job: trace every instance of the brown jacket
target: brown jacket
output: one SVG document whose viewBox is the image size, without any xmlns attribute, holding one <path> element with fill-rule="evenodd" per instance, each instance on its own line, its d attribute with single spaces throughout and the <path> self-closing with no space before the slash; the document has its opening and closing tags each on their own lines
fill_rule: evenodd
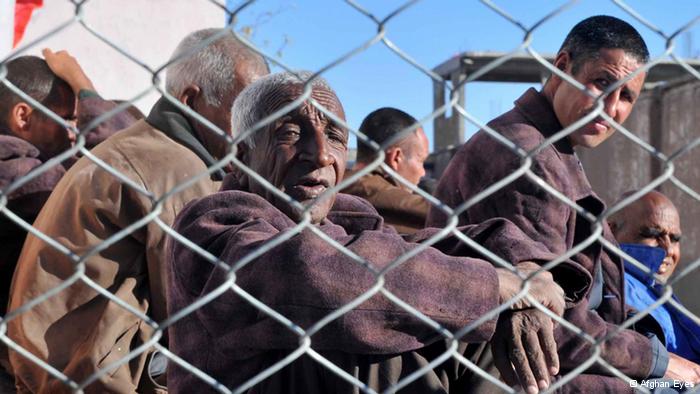
<svg viewBox="0 0 700 394">
<path fill-rule="evenodd" d="M 402 188 L 396 180 L 386 174 L 380 169 L 376 169 L 359 179 L 342 192 L 361 197 L 369 201 L 384 219 L 386 224 L 393 226 L 399 233 L 406 234 L 414 233 L 424 227 L 429 207 L 428 201 L 419 195 Z M 344 177 L 348 178 L 355 173 L 349 170 Z"/>
<path fill-rule="evenodd" d="M 590 299 L 590 295 L 582 302 L 567 310 L 564 317 L 596 339 L 612 336 L 600 344 L 601 358 L 632 378 L 647 378 L 655 362 L 654 348 L 647 337 L 631 330 L 625 330 L 613 335 L 627 317 L 624 299 L 623 265 L 620 259 L 604 250 L 599 242 L 595 242 L 572 257 L 574 262 L 595 276 L 602 269 L 602 298 L 597 301 Z M 523 175 L 461 213 L 459 217 L 460 225 L 480 222 L 492 218 L 506 218 L 513 222 L 532 239 L 543 243 L 555 254 L 560 255 L 586 240 L 592 233 L 592 224 L 576 211 Z M 451 207 L 456 207 L 494 183 L 511 174 L 521 167 L 521 159 L 506 147 L 484 131 L 479 131 L 456 153 L 442 177 L 435 196 Z M 592 190 L 579 161 L 566 138 L 546 147 L 533 157 L 531 171 L 565 196 L 595 216 L 603 212 L 605 205 Z M 533 88 L 516 101 L 514 109 L 490 122 L 489 126 L 525 151 L 532 151 L 547 138 L 562 129 L 548 101 Z M 560 326 L 557 336 L 562 372 L 567 371 L 579 366 L 593 355 L 594 346 L 574 333 Z M 434 209 L 429 213 L 428 226 L 444 226 L 447 220 L 440 211 Z M 587 372 L 599 374 L 611 374 L 596 362 Z M 555 275 L 555 279 L 568 291 L 570 278 L 564 275 Z M 616 243 L 608 227 L 605 223 L 602 235 L 610 242 Z M 589 308 L 589 302 L 597 304 Z"/>
<path fill-rule="evenodd" d="M 75 254 L 84 258 L 84 266 L 76 264 L 73 260 L 35 236 L 27 237 L 13 280 L 9 310 L 15 310 L 63 284 L 80 272 L 96 284 L 159 323 L 167 316 L 164 254 L 165 232 L 161 226 L 170 226 L 179 210 L 189 201 L 214 192 L 219 186 L 207 176 L 200 178 L 184 190 L 165 196 L 175 187 L 206 171 L 205 162 L 189 148 L 171 138 L 145 121 L 140 121 L 95 148 L 92 153 L 125 177 L 131 184 L 117 178 L 87 158 L 82 158 L 68 171 L 49 198 L 33 226 L 56 240 Z M 17 316 L 7 324 L 10 339 L 76 382 L 82 383 L 98 370 L 124 357 L 132 350 L 148 341 L 154 332 L 153 328 L 137 316 L 101 295 L 83 280 L 78 279 L 61 291 Z M 105 374 L 85 388 L 87 392 L 134 392 L 139 385 L 150 349 Z M 20 391 L 65 392 L 69 388 L 19 353 L 10 351 L 10 359 Z M 96 248 L 108 240 L 114 242 L 105 248 Z M 168 120 L 177 118 L 177 113 L 171 111 Z M 119 232 L 136 223 L 126 234 Z"/>
</svg>

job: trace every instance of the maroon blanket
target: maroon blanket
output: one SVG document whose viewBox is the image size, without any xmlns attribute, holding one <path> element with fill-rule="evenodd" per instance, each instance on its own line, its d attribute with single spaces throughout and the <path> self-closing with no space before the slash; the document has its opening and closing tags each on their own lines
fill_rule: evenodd
<svg viewBox="0 0 700 394">
<path fill-rule="evenodd" d="M 33 179 L 8 195 L 7 208 L 28 223 L 32 223 L 56 184 L 65 172 L 63 166 L 57 165 Z M 42 164 L 39 158 L 39 151 L 31 144 L 21 139 L 7 135 L 0 135 L 0 189 L 4 189 Z M 15 265 L 20 253 L 27 232 L 17 225 L 5 214 L 0 214 L 0 275 L 0 313 L 4 315 L 6 308 L 9 288 Z"/>
<path fill-rule="evenodd" d="M 371 288 L 378 281 L 370 272 L 310 231 L 306 229 L 262 254 L 236 272 L 235 284 L 300 327 L 306 329 Z M 300 338 L 271 317 L 259 311 L 230 289 L 173 325 L 169 332 L 171 350 L 229 387 L 236 387 L 298 347 Z M 491 263 L 475 258 L 449 256 L 434 248 L 428 248 L 389 272 L 384 287 L 452 332 L 471 323 L 498 305 L 498 281 Z M 312 348 L 340 361 L 351 375 L 358 376 L 376 363 L 396 356 L 415 359 L 415 352 L 438 339 L 435 331 L 382 295 L 376 295 L 329 324 L 312 336 Z M 233 188 L 193 202 L 180 213 L 174 227 L 181 234 L 228 264 L 233 264 L 283 236 L 296 225 L 293 221 L 261 197 Z M 390 228 L 366 200 L 339 193 L 332 210 L 318 227 L 323 233 L 380 269 L 417 247 L 418 243 L 438 231 L 431 228 L 403 238 Z M 171 239 L 169 251 L 169 312 L 171 316 L 226 283 L 226 273 L 186 246 Z M 530 242 L 510 221 L 492 220 L 481 225 L 464 227 L 462 231 L 477 241 L 488 240 L 487 246 L 503 257 L 515 262 L 553 258 L 543 245 Z M 287 387 L 288 392 L 338 392 L 342 380 L 320 367 L 312 369 L 300 367 L 307 361 L 297 360 L 291 369 L 298 372 L 277 374 L 255 392 L 275 392 L 274 387 Z M 174 366 L 168 372 L 169 389 L 174 392 L 202 390 L 203 383 L 189 372 Z M 487 342 L 495 328 L 495 319 L 490 319 L 462 337 L 465 342 Z M 450 236 L 435 246 L 454 255 L 475 256 L 475 251 Z M 518 238 L 525 247 L 513 250 L 514 238 Z M 430 373 L 421 381 L 429 388 Z"/>
</svg>

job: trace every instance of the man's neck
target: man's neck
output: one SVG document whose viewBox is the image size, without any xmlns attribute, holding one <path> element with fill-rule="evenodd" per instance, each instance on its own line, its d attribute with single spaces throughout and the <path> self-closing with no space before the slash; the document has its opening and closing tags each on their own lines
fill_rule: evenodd
<svg viewBox="0 0 700 394">
<path fill-rule="evenodd" d="M 551 106 L 553 107 L 553 103 L 555 88 L 554 90 L 553 84 L 550 77 L 545 83 L 540 93 L 541 93 Z"/>
<path fill-rule="evenodd" d="M 555 88 L 553 83 L 550 77 L 545 83 L 540 93 L 547 101 L 554 112 L 554 98 Z M 566 139 L 573 147 L 573 142 L 570 136 L 567 136 Z"/>
</svg>

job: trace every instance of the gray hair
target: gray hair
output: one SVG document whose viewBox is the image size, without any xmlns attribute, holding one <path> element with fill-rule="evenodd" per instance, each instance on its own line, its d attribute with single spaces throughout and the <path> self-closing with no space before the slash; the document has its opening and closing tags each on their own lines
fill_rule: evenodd
<svg viewBox="0 0 700 394">
<path fill-rule="evenodd" d="M 286 72 L 271 74 L 261 78 L 251 84 L 242 91 L 236 99 L 232 108 L 232 132 L 234 138 L 253 127 L 259 121 L 270 114 L 269 109 L 259 103 L 268 95 L 286 85 L 297 85 L 306 83 L 314 73 L 307 71 L 300 71 L 295 74 L 290 72 Z M 311 89 L 319 88 L 329 91 L 335 95 L 335 91 L 331 88 L 326 80 L 321 77 L 316 77 L 311 83 Z M 241 142 L 250 148 L 255 148 L 254 136 L 254 132 Z"/>
<path fill-rule="evenodd" d="M 166 76 L 166 91 L 176 97 L 180 95 L 188 85 L 194 84 L 200 88 L 205 100 L 208 105 L 216 106 L 221 105 L 222 98 L 232 93 L 234 85 L 234 68 L 237 62 L 249 60 L 256 60 L 267 66 L 264 59 L 239 41 L 230 30 L 221 28 L 210 28 L 192 32 L 182 40 L 173 53 L 170 60 L 179 59 L 167 67 Z M 209 42 L 214 35 L 219 37 Z"/>
</svg>

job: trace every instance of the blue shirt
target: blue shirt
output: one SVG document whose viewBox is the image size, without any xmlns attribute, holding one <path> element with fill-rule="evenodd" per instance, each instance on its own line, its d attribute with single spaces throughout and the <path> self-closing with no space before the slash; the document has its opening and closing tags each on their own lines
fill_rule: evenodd
<svg viewBox="0 0 700 394">
<path fill-rule="evenodd" d="M 669 303 L 665 303 L 648 312 L 663 329 L 665 346 L 671 352 L 697 363 L 700 362 L 700 327 L 682 312 L 678 310 Z M 662 285 L 656 283 L 652 274 L 646 273 L 629 262 L 625 260 L 625 283 L 626 301 L 628 305 L 642 312 L 659 300 L 665 291 Z M 656 273 L 665 257 L 664 249 L 644 245 L 628 244 L 620 244 L 621 249 L 648 268 L 652 273 Z M 674 294 L 673 299 L 680 304 Z"/>
</svg>

